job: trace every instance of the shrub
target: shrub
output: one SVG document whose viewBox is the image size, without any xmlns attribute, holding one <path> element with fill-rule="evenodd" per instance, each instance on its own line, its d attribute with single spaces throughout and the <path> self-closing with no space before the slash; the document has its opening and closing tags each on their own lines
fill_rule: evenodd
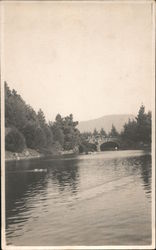
<svg viewBox="0 0 156 250">
<path fill-rule="evenodd" d="M 22 133 L 20 133 L 17 129 L 13 129 L 6 135 L 5 140 L 5 146 L 6 150 L 13 152 L 22 152 L 24 149 L 26 145 L 25 144 L 25 139 Z"/>
</svg>

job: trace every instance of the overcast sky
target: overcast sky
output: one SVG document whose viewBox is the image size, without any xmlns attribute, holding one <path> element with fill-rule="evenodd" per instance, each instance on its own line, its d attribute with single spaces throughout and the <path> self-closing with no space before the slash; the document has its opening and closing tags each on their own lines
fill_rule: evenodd
<svg viewBox="0 0 156 250">
<path fill-rule="evenodd" d="M 4 3 L 4 77 L 11 88 L 15 88 L 25 101 L 29 104 L 37 111 L 41 107 L 46 116 L 47 120 L 53 120 L 58 112 L 64 116 L 73 113 L 75 119 L 80 120 L 87 120 L 100 117 L 104 115 L 112 114 L 137 113 L 139 106 L 143 103 L 147 109 L 151 109 L 153 77 L 152 76 L 152 50 L 152 20 L 151 3 L 135 3 L 71 2 L 40 2 L 25 2 Z"/>
</svg>

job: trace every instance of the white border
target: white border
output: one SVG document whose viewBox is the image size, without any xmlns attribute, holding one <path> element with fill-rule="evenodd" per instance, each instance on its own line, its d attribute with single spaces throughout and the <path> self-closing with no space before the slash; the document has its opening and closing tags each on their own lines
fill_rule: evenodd
<svg viewBox="0 0 156 250">
<path fill-rule="evenodd" d="M 4 83 L 5 79 L 4 75 L 4 66 L 3 62 L 4 58 L 4 32 L 3 28 L 4 16 L 4 6 L 9 3 L 13 4 L 18 2 L 20 1 L 5 1 L 3 0 L 0 3 L 0 24 L 1 36 L 0 43 L 1 61 L 0 59 L 1 65 L 1 123 L 1 188 L 2 192 L 1 193 L 2 223 L 1 237 L 2 241 L 2 249 L 9 250 L 24 250 L 49 249 L 47 250 L 54 249 L 155 249 L 155 38 L 155 24 L 156 20 L 155 9 L 156 11 L 155 4 L 156 2 L 151 0 L 125 0 L 121 1 L 115 0 L 97 0 L 99 1 L 94 0 L 86 1 L 81 0 L 77 0 L 71 1 L 73 0 L 60 1 L 62 0 L 55 1 L 51 0 L 51 1 L 21 1 L 19 2 L 25 3 L 33 3 L 42 2 L 43 4 L 53 2 L 61 3 L 76 2 L 81 2 L 88 3 L 92 2 L 105 3 L 116 3 L 114 4 L 120 3 L 125 4 L 129 3 L 136 4 L 151 4 L 153 12 L 152 20 L 153 24 L 153 35 L 152 39 L 153 57 L 153 93 L 152 104 L 153 102 L 152 111 L 152 169 L 152 226 L 152 245 L 142 246 L 119 245 L 113 246 L 7 246 L 5 236 L 5 177 L 5 139 L 4 141 L 5 135 L 5 131 L 4 108 L 5 110 L 4 103 Z"/>
</svg>

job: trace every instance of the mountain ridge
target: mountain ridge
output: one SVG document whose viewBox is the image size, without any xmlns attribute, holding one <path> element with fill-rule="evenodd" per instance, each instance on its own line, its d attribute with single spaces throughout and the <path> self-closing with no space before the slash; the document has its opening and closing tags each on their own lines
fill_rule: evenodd
<svg viewBox="0 0 156 250">
<path fill-rule="evenodd" d="M 78 128 L 80 132 L 93 132 L 95 128 L 98 130 L 100 130 L 102 127 L 107 133 L 111 130 L 112 124 L 115 126 L 119 133 L 123 128 L 124 124 L 130 119 L 130 120 L 134 120 L 135 119 L 135 115 L 131 114 L 110 114 L 112 115 L 107 115 L 97 118 L 84 121 L 80 121 L 78 125 Z"/>
</svg>

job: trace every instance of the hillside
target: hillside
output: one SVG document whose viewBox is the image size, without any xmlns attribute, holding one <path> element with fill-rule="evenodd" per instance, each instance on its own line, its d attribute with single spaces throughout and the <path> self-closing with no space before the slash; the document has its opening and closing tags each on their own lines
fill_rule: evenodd
<svg viewBox="0 0 156 250">
<path fill-rule="evenodd" d="M 101 130 L 99 129 L 104 128 L 105 131 L 108 132 L 111 130 L 112 124 L 115 126 L 119 133 L 122 129 L 124 124 L 130 119 L 135 119 L 135 116 L 133 115 L 128 114 L 124 114 L 122 115 L 108 115 L 101 117 L 100 118 L 86 121 L 79 122 L 78 127 L 78 128 L 80 131 L 81 132 L 93 132 L 94 129 Z"/>
</svg>

